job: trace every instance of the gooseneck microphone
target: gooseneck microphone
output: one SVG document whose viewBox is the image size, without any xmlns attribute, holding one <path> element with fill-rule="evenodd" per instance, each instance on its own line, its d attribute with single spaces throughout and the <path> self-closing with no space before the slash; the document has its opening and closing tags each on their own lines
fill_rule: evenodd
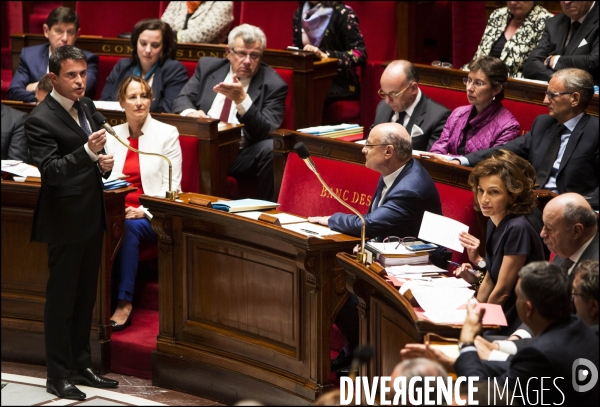
<svg viewBox="0 0 600 407">
<path fill-rule="evenodd" d="M 139 154 L 157 156 L 162 158 L 167 161 L 169 168 L 169 188 L 166 192 L 166 198 L 171 200 L 175 200 L 176 194 L 172 189 L 172 165 L 170 160 L 166 156 L 156 153 L 144 152 L 136 149 L 132 147 L 119 138 L 119 137 L 111 126 L 107 123 L 107 119 L 99 112 L 93 114 L 92 118 L 96 124 L 102 127 L 109 133 L 113 136 L 123 145 L 128 149 L 135 152 Z"/>
<path fill-rule="evenodd" d="M 309 149 L 301 142 L 295 143 L 294 150 L 305 163 L 311 171 L 313 171 L 321 183 L 330 194 L 339 202 L 350 210 L 359 217 L 362 223 L 361 230 L 361 247 L 356 256 L 357 262 L 364 265 L 366 262 L 367 258 L 365 250 L 365 232 L 366 226 L 364 217 L 355 209 L 344 201 L 327 185 L 318 172 L 314 163 L 310 157 Z"/>
</svg>

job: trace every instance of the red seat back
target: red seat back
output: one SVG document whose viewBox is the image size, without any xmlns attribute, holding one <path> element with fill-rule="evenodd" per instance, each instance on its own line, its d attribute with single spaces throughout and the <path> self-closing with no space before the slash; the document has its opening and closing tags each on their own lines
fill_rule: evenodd
<svg viewBox="0 0 600 407">
<path fill-rule="evenodd" d="M 422 92 L 430 98 L 440 104 L 446 107 L 452 111 L 458 107 L 461 106 L 467 105 L 468 103 L 466 91 L 462 91 L 444 88 L 425 85 L 420 84 L 419 86 Z"/>
<path fill-rule="evenodd" d="M 473 207 L 474 200 L 472 191 L 441 183 L 435 182 L 440 198 L 442 206 L 442 212 L 444 216 L 451 218 L 469 226 L 469 233 L 478 238 L 482 238 L 479 235 L 479 227 L 477 221 L 477 215 Z M 468 256 L 465 250 L 461 254 L 452 250 L 452 260 L 459 263 L 468 262 Z"/>
<path fill-rule="evenodd" d="M 281 128 L 288 129 L 295 129 L 294 118 L 294 109 L 293 105 L 294 99 L 294 83 L 293 72 L 291 69 L 281 68 L 273 68 L 281 77 L 285 81 L 288 86 L 288 91 L 287 96 L 285 102 L 285 110 L 284 119 Z"/>
<path fill-rule="evenodd" d="M 180 135 L 179 138 L 182 154 L 182 171 L 181 190 L 184 192 L 194 192 L 199 193 L 200 191 L 199 156 L 199 151 L 198 147 L 199 141 L 196 136 Z"/>
<path fill-rule="evenodd" d="M 119 60 L 124 57 L 105 55 L 100 55 L 99 58 L 98 69 L 98 73 L 96 83 L 95 100 L 99 100 L 102 92 L 106 83 L 106 80 Z"/>
<path fill-rule="evenodd" d="M 131 32 L 138 21 L 149 18 L 157 18 L 161 15 L 160 10 L 160 2 L 134 1 L 125 1 L 113 4 L 102 1 L 76 1 L 75 10 L 79 17 L 81 26 L 80 35 L 98 35 L 106 37 L 115 37 L 124 32 Z"/>
<path fill-rule="evenodd" d="M 526 102 L 504 99 L 502 102 L 505 107 L 510 111 L 520 124 L 521 129 L 523 134 L 529 131 L 536 117 L 543 114 L 548 114 L 548 108 L 545 106 Z"/>
<path fill-rule="evenodd" d="M 196 61 L 179 61 L 182 63 L 186 70 L 188 75 L 188 78 L 191 78 L 194 74 L 196 68 L 198 64 L 198 62 Z"/>
<path fill-rule="evenodd" d="M 299 7 L 298 2 L 292 1 L 282 1 L 278 2 L 262 1 L 241 1 L 240 10 L 239 24 L 247 23 L 261 28 L 265 34 L 267 41 L 267 47 L 273 49 L 284 49 L 288 46 L 292 45 L 292 21 L 295 10 Z"/>
<path fill-rule="evenodd" d="M 300 159 L 296 153 L 290 153 L 286 162 L 278 201 L 280 205 L 279 210 L 307 217 L 311 216 L 330 215 L 336 212 L 352 213 L 342 205 L 325 190 L 314 173 L 308 169 L 305 163 Z M 325 158 L 313 157 L 317 169 L 327 184 L 346 202 L 361 213 L 366 215 L 373 195 L 376 189 L 380 174 L 361 165 L 342 162 Z"/>
</svg>

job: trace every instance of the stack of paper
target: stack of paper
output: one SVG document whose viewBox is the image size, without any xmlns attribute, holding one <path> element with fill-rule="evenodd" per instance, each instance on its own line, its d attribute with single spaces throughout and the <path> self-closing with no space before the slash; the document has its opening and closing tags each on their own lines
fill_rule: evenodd
<svg viewBox="0 0 600 407">
<path fill-rule="evenodd" d="M 239 199 L 241 200 L 219 201 L 212 203 L 213 210 L 214 209 L 220 210 L 231 213 L 240 212 L 261 210 L 274 209 L 280 205 L 277 203 L 263 200 L 251 199 Z"/>
<path fill-rule="evenodd" d="M 367 242 L 365 248 L 372 253 L 374 258 L 385 267 L 392 266 L 413 264 L 427 264 L 429 260 L 429 252 L 413 252 L 408 250 L 404 245 L 396 243 Z"/>
<path fill-rule="evenodd" d="M 341 125 L 321 126 L 311 127 L 302 129 L 298 129 L 299 132 L 305 133 L 332 138 L 338 138 L 350 136 L 355 135 L 363 135 L 363 127 L 356 124 L 339 124 Z"/>
</svg>

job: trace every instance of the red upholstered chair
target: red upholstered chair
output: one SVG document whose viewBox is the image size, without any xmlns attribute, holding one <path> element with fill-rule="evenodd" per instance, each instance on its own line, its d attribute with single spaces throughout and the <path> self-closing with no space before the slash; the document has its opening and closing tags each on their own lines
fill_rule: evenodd
<svg viewBox="0 0 600 407">
<path fill-rule="evenodd" d="M 342 205 L 325 190 L 315 175 L 310 171 L 302 160 L 294 153 L 290 153 L 288 157 L 284 171 L 278 202 L 280 205 L 279 210 L 307 217 L 311 216 L 330 215 L 336 212 L 352 213 Z M 361 165 L 353 164 L 317 157 L 312 157 L 319 172 L 327 184 L 346 202 L 363 214 L 367 213 L 373 195 L 376 189 L 380 174 Z"/>
<path fill-rule="evenodd" d="M 279 68 L 274 68 L 277 73 L 281 76 L 288 86 L 288 93 L 286 97 L 284 119 L 281 128 L 288 129 L 295 129 L 294 122 L 294 112 L 293 103 L 294 97 L 293 76 L 293 72 L 291 69 Z M 250 198 L 256 196 L 256 185 L 245 183 L 238 183 L 236 179 L 229 176 L 227 179 L 227 198 L 233 199 Z"/>
<path fill-rule="evenodd" d="M 273 49 L 284 49 L 288 46 L 292 45 L 292 21 L 294 11 L 299 7 L 298 2 L 290 1 L 271 2 L 269 1 L 242 1 L 240 7 L 239 24 L 245 23 L 257 26 L 263 30 L 267 39 L 267 47 Z M 234 18 L 235 16 L 235 4 L 239 2 L 234 2 Z"/>
<path fill-rule="evenodd" d="M 505 107 L 510 111 L 520 124 L 522 133 L 528 132 L 530 129 L 536 117 L 543 114 L 548 114 L 548 110 L 547 106 L 512 100 L 504 99 L 502 102 Z"/>
<path fill-rule="evenodd" d="M 454 219 L 469 226 L 469 233 L 478 238 L 482 238 L 479 235 L 479 227 L 477 221 L 477 215 L 473 207 L 473 195 L 472 191 L 460 188 L 437 182 L 435 182 L 436 187 L 440 196 L 442 207 L 442 212 L 444 216 Z M 459 263 L 469 262 L 468 256 L 466 252 L 460 253 L 452 251 L 452 260 Z"/>
<path fill-rule="evenodd" d="M 49 2 L 35 2 L 33 5 L 33 9 L 28 19 L 29 29 L 29 34 L 43 34 L 43 24 L 45 24 L 48 16 L 52 10 L 63 5 L 61 1 L 53 1 Z"/>
<path fill-rule="evenodd" d="M 198 64 L 197 61 L 193 62 L 189 61 L 180 61 L 184 66 L 187 71 L 188 74 L 188 78 L 191 78 L 194 74 L 196 68 Z"/>
<path fill-rule="evenodd" d="M 99 58 L 98 69 L 97 82 L 95 96 L 94 100 L 99 100 L 103 89 L 106 83 L 106 80 L 112 71 L 116 63 L 123 57 L 116 56 L 104 55 L 100 55 Z"/>
<path fill-rule="evenodd" d="M 124 32 L 131 32 L 136 23 L 140 20 L 148 18 L 158 18 L 160 15 L 160 2 L 136 1 L 124 1 L 112 3 L 108 3 L 104 1 L 77 1 L 75 10 L 79 17 L 81 29 L 80 35 L 98 35 L 108 37 L 115 37 Z"/>
<path fill-rule="evenodd" d="M 458 107 L 463 106 L 468 104 L 468 102 L 466 94 L 466 90 L 464 91 L 455 90 L 425 85 L 419 85 L 420 89 L 424 93 L 430 98 L 451 110 L 452 111 Z"/>
<path fill-rule="evenodd" d="M 194 192 L 199 193 L 200 191 L 199 156 L 199 148 L 198 150 L 199 141 L 196 136 L 180 135 L 179 139 L 182 152 L 182 173 L 181 188 L 183 192 Z"/>
<path fill-rule="evenodd" d="M 396 14 L 396 2 L 382 1 L 349 1 L 344 3 L 353 8 L 358 17 L 360 29 L 363 35 L 367 52 L 367 62 L 361 71 L 360 124 L 364 125 L 366 133 L 374 120 L 376 108 L 381 98 L 376 94 L 379 87 L 379 80 L 384 69 L 382 65 L 385 61 L 396 59 L 396 31 L 397 27 Z M 371 18 L 374 14 L 378 18 Z"/>
</svg>

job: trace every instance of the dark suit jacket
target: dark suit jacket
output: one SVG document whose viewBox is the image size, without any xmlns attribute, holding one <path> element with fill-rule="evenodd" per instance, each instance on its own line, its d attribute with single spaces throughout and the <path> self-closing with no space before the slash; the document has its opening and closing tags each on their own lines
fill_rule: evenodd
<svg viewBox="0 0 600 407">
<path fill-rule="evenodd" d="M 27 163 L 29 160 L 28 156 L 27 139 L 24 132 L 24 123 L 28 115 L 3 104 L 1 106 L 1 160 L 19 160 Z"/>
<path fill-rule="evenodd" d="M 412 137 L 413 150 L 429 151 L 434 142 L 438 140 L 440 136 L 451 111 L 445 107 L 435 102 L 429 98 L 421 91 L 421 98 L 414 110 L 406 126 L 407 133 L 411 134 L 413 126 L 416 125 L 423 130 L 423 135 Z M 382 99 L 377 107 L 375 119 L 371 129 L 376 125 L 383 123 L 390 122 L 394 113 L 391 107 Z"/>
<path fill-rule="evenodd" d="M 421 166 L 419 162 L 411 158 L 389 189 L 382 204 L 376 208 L 372 206 L 379 201 L 384 184 L 381 177 L 368 214 L 364 216 L 366 224 L 366 235 L 371 238 L 376 238 L 380 241 L 389 236 L 405 237 L 410 236 L 418 236 L 423 214 L 427 211 L 437 214 L 442 214 L 440 198 L 434 183 L 427 171 Z M 329 218 L 328 226 L 333 230 L 355 236 L 360 236 L 361 230 L 361 220 L 355 215 L 336 213 Z"/>
<path fill-rule="evenodd" d="M 162 66 L 158 66 L 154 72 L 152 85 L 153 99 L 149 110 L 154 113 L 171 113 L 171 107 L 172 103 L 188 80 L 187 71 L 181 62 L 167 58 Z M 99 100 L 108 101 L 118 101 L 117 93 L 120 85 L 123 80 L 132 75 L 133 67 L 131 58 L 126 58 L 118 61 L 111 72 L 107 80 Z"/>
<path fill-rule="evenodd" d="M 34 215 L 31 240 L 59 245 L 80 242 L 97 236 L 99 229 L 106 230 L 106 218 L 103 195 L 102 175 L 96 163 L 92 161 L 84 148 L 88 138 L 86 134 L 64 108 L 49 94 L 31 113 L 25 123 L 25 132 L 28 138 L 29 149 L 33 162 L 40 170 L 42 183 Z M 92 101 L 84 97 L 79 100 L 88 106 L 92 115 L 96 110 Z M 94 122 L 88 117 L 92 130 L 97 131 Z M 108 178 L 109 173 L 103 175 Z"/>
<path fill-rule="evenodd" d="M 576 126 L 570 137 L 563 155 L 557 176 L 557 189 L 559 193 L 570 192 L 576 192 L 583 195 L 593 196 L 597 199 L 600 180 L 598 170 L 600 163 L 600 154 L 599 146 L 600 142 L 598 117 L 589 116 L 586 112 Z M 498 149 L 507 149 L 528 160 L 537 171 L 540 167 L 549 145 L 551 138 L 555 132 L 558 125 L 557 121 L 548 115 L 540 115 L 535 120 L 529 132 L 505 144 L 466 155 L 471 167 L 489 156 Z"/>
<path fill-rule="evenodd" d="M 274 70 L 262 62 L 257 72 L 252 79 L 247 92 L 253 102 L 251 107 L 243 116 L 237 115 L 239 122 L 244 125 L 242 147 L 270 138 L 269 133 L 280 127 L 283 121 L 288 86 Z M 222 59 L 209 57 L 204 57 L 199 59 L 196 71 L 175 99 L 172 106 L 172 112 L 179 113 L 188 108 L 208 112 L 216 96 L 213 87 L 224 80 L 230 70 L 230 64 L 227 58 Z"/>
<path fill-rule="evenodd" d="M 20 61 L 18 67 L 13 76 L 7 95 L 9 100 L 18 100 L 26 102 L 36 102 L 35 94 L 26 90 L 26 85 L 39 81 L 47 72 L 49 57 L 49 43 L 23 48 L 20 55 Z M 98 74 L 98 56 L 88 51 L 82 50 L 87 59 L 86 96 L 93 99 L 95 94 L 97 74 Z"/>
<path fill-rule="evenodd" d="M 581 357 L 593 362 L 597 371 L 599 363 L 599 342 L 596 333 L 575 316 L 570 319 L 556 322 L 535 338 L 530 341 L 527 346 L 520 350 L 509 363 L 503 362 L 498 363 L 494 362 L 483 363 L 475 351 L 463 352 L 453 366 L 458 376 L 478 376 L 480 381 L 494 376 L 499 388 L 503 387 L 507 378 L 510 391 L 514 391 L 517 379 L 520 385 L 516 393 L 526 396 L 525 401 L 527 405 L 527 395 L 531 404 L 540 403 L 541 377 L 551 378 L 544 380 L 544 403 L 567 405 L 599 405 L 598 382 L 592 390 L 585 392 L 576 392 L 573 387 L 573 366 L 575 361 Z M 528 386 L 529 378 L 533 378 Z M 505 369 L 493 368 L 500 366 Z M 520 402 L 524 399 L 516 398 Z M 564 379 L 555 379 L 559 377 Z"/>
<path fill-rule="evenodd" d="M 599 23 L 598 4 L 597 2 L 587 15 L 583 23 L 571 39 L 563 54 L 563 47 L 570 28 L 570 18 L 563 14 L 547 19 L 544 32 L 536 48 L 532 50 L 523 66 L 523 73 L 525 78 L 549 81 L 551 75 L 558 70 L 573 67 L 588 71 L 593 76 L 595 81 L 598 82 L 599 76 Z M 546 58 L 552 55 L 561 55 L 554 70 L 543 65 Z M 584 39 L 587 44 L 580 46 Z"/>
</svg>

